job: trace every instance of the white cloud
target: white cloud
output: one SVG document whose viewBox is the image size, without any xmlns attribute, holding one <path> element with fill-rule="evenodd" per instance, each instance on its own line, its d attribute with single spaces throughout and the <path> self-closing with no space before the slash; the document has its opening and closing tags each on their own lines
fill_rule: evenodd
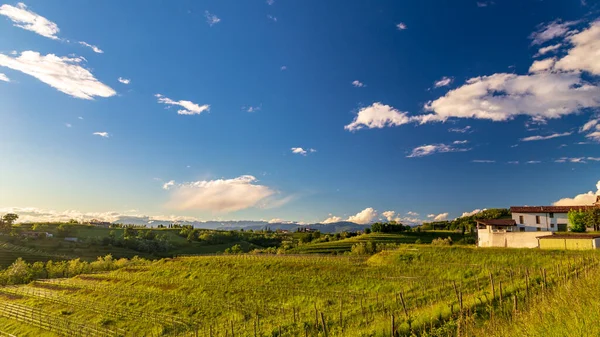
<svg viewBox="0 0 600 337">
<path fill-rule="evenodd" d="M 27 6 L 23 3 L 18 3 L 16 7 L 6 4 L 0 6 L 0 15 L 4 15 L 14 22 L 14 26 L 37 33 L 42 36 L 52 39 L 59 39 L 56 35 L 60 32 L 58 26 L 53 22 L 27 9 Z"/>
<path fill-rule="evenodd" d="M 541 44 L 553 39 L 566 36 L 570 29 L 568 28 L 578 23 L 577 21 L 570 21 L 562 22 L 558 19 L 548 24 L 538 26 L 538 30 L 530 35 L 530 39 L 532 39 L 532 45 L 536 45 Z"/>
<path fill-rule="evenodd" d="M 273 21 L 276 22 L 278 21 L 277 17 L 271 15 L 267 15 L 268 18 Z"/>
<path fill-rule="evenodd" d="M 280 69 L 281 70 L 283 71 L 287 70 L 287 66 L 283 65 L 285 66 L 281 66 Z"/>
<path fill-rule="evenodd" d="M 178 110 L 178 114 L 183 115 L 190 115 L 199 114 L 205 111 L 210 111 L 210 105 L 205 104 L 201 106 L 197 104 L 190 101 L 183 100 L 175 101 L 160 94 L 157 94 L 154 96 L 158 98 L 158 103 L 166 104 L 170 106 L 175 105 L 179 105 L 185 109 Z"/>
<path fill-rule="evenodd" d="M 493 160 L 472 160 L 473 163 L 494 163 L 497 161 Z"/>
<path fill-rule="evenodd" d="M 251 113 L 254 112 L 260 111 L 262 109 L 262 105 L 258 105 L 260 106 L 252 107 L 254 106 L 242 107 L 243 111 L 244 110 Z"/>
<path fill-rule="evenodd" d="M 519 164 L 519 161 L 509 161 L 506 163 L 511 164 Z"/>
<path fill-rule="evenodd" d="M 352 222 L 359 224 L 368 224 L 372 222 L 376 217 L 378 213 L 372 208 L 370 207 L 363 210 L 355 215 L 351 216 L 346 220 Z"/>
<path fill-rule="evenodd" d="M 258 205 L 277 192 L 264 185 L 257 184 L 257 180 L 254 176 L 248 175 L 244 175 L 239 177 L 230 179 L 204 180 L 174 185 L 170 188 L 171 192 L 170 200 L 167 205 L 168 207 L 179 210 L 203 210 L 217 212 L 231 212 L 249 208 Z"/>
<path fill-rule="evenodd" d="M 568 54 L 558 61 L 555 66 L 556 69 L 571 71 L 577 71 L 581 70 L 589 72 L 596 75 L 600 75 L 600 20 L 592 23 L 590 27 L 578 33 L 568 37 L 566 39 L 573 47 L 569 50 Z"/>
<path fill-rule="evenodd" d="M 89 44 L 83 41 L 81 41 L 77 42 L 81 45 L 85 46 L 91 49 L 96 53 L 104 53 L 101 49 L 94 45 Z"/>
<path fill-rule="evenodd" d="M 406 156 L 409 158 L 420 157 L 431 155 L 435 153 L 461 152 L 469 151 L 471 148 L 460 148 L 445 144 L 431 144 L 429 145 L 424 145 L 417 147 L 412 150 L 410 155 Z"/>
<path fill-rule="evenodd" d="M 269 5 L 273 5 L 275 2 L 275 0 L 268 0 L 265 2 Z"/>
<path fill-rule="evenodd" d="M 171 180 L 169 181 L 165 183 L 164 183 L 162 188 L 166 190 L 168 190 L 173 186 L 175 185 L 175 181 L 173 180 Z"/>
<path fill-rule="evenodd" d="M 526 164 L 537 164 L 541 163 L 541 161 L 529 160 L 531 161 L 527 161 Z"/>
<path fill-rule="evenodd" d="M 470 212 L 466 212 L 462 213 L 462 215 L 457 218 L 460 218 L 470 216 L 480 213 L 483 211 L 487 210 L 485 208 L 483 209 L 476 209 Z"/>
<path fill-rule="evenodd" d="M 83 120 L 84 118 L 80 116 L 81 117 L 78 117 L 79 120 Z"/>
<path fill-rule="evenodd" d="M 294 147 L 292 148 L 291 149 L 292 153 L 297 154 L 299 154 L 305 156 L 310 152 L 311 153 L 317 152 L 318 151 L 312 148 L 306 150 L 300 147 Z"/>
<path fill-rule="evenodd" d="M 431 214 L 427 215 L 428 218 L 432 218 L 434 222 L 435 221 L 446 221 L 449 214 L 450 213 L 446 213 L 448 212 L 435 215 L 437 214 Z"/>
<path fill-rule="evenodd" d="M 342 221 L 342 218 L 337 216 L 332 216 L 330 213 L 330 216 L 326 219 L 321 222 L 321 223 L 325 224 L 334 223 Z"/>
<path fill-rule="evenodd" d="M 386 211 L 381 214 L 388 220 L 386 221 L 394 221 L 395 211 Z"/>
<path fill-rule="evenodd" d="M 152 216 L 140 214 L 137 210 L 130 210 L 123 212 L 110 211 L 104 212 L 85 212 L 74 210 L 59 211 L 32 207 L 6 207 L 0 209 L 0 214 L 9 213 L 15 213 L 19 215 L 19 222 L 63 222 L 72 219 L 80 221 L 86 221 L 95 220 L 112 222 L 119 221 L 123 218 L 129 219 L 134 218 L 151 223 L 154 221 L 199 221 L 197 218 L 184 216 L 170 215 L 160 215 Z"/>
<path fill-rule="evenodd" d="M 462 133 L 466 133 L 470 131 L 471 130 L 471 126 L 466 126 L 463 128 L 451 128 L 447 131 L 451 132 Z"/>
<path fill-rule="evenodd" d="M 420 214 L 415 212 L 410 211 L 406 213 L 408 214 L 407 215 L 413 216 L 417 216 Z"/>
<path fill-rule="evenodd" d="M 591 205 L 596 201 L 596 197 L 600 194 L 600 182 L 599 180 L 596 186 L 597 191 L 595 193 L 591 191 L 586 193 L 580 194 L 572 198 L 564 198 L 557 201 L 552 204 L 558 206 L 563 206 L 586 205 Z"/>
<path fill-rule="evenodd" d="M 106 132 L 94 132 L 93 135 L 95 135 L 105 138 L 109 138 L 109 134 Z"/>
<path fill-rule="evenodd" d="M 409 123 L 411 121 L 406 112 L 401 112 L 390 106 L 377 102 L 367 107 L 360 109 L 353 122 L 343 127 L 347 130 L 352 131 L 360 130 L 364 127 L 370 128 L 380 128 L 392 126 L 397 126 Z"/>
<path fill-rule="evenodd" d="M 545 47 L 540 48 L 538 51 L 538 53 L 533 57 L 537 57 L 543 55 L 544 55 L 550 52 L 553 52 L 559 49 L 562 45 L 563 44 L 559 43 L 557 44 Z"/>
<path fill-rule="evenodd" d="M 15 58 L 0 53 L 0 66 L 2 66 L 17 70 L 34 77 L 64 93 L 74 97 L 85 99 L 93 99 L 94 96 L 105 97 L 115 96 L 116 92 L 113 89 L 97 80 L 90 71 L 82 67 L 80 64 L 85 59 L 76 57 L 72 58 L 64 57 L 59 57 L 53 54 L 49 54 L 44 56 L 37 52 L 31 51 L 23 51 L 20 56 Z"/>
<path fill-rule="evenodd" d="M 588 161 L 600 161 L 600 158 L 594 157 L 562 157 L 556 160 L 555 161 L 555 162 L 560 163 L 567 163 L 565 162 L 574 163 L 580 163 L 584 164 Z"/>
<path fill-rule="evenodd" d="M 211 14 L 207 9 L 205 12 L 206 23 L 207 22 L 211 27 L 214 25 L 220 22 L 222 20 L 215 15 L 216 14 Z"/>
<path fill-rule="evenodd" d="M 456 140 L 458 141 L 454 141 L 453 144 L 457 145 L 462 144 L 466 144 L 470 141 L 466 140 Z"/>
<path fill-rule="evenodd" d="M 600 118 L 592 118 L 585 124 L 580 128 L 580 132 L 585 132 L 590 131 L 596 128 L 600 123 Z"/>
<path fill-rule="evenodd" d="M 119 77 L 118 80 L 121 83 L 126 84 L 130 84 L 130 79 L 126 79 L 126 78 Z"/>
<path fill-rule="evenodd" d="M 456 89 L 449 91 L 446 95 L 426 104 L 424 109 L 435 112 L 433 115 L 418 116 L 422 122 L 441 120 L 449 118 L 469 118 L 486 119 L 494 121 L 507 121 L 518 115 L 540 116 L 547 119 L 556 118 L 577 112 L 581 109 L 600 106 L 600 88 L 584 82 L 579 73 L 554 73 L 542 72 L 529 75 L 521 75 L 502 73 L 468 79 L 466 84 Z"/>
<path fill-rule="evenodd" d="M 550 70 L 552 69 L 556 61 L 556 58 L 546 58 L 548 59 L 538 60 L 534 61 L 532 65 L 530 66 L 529 71 L 530 73 L 534 73 L 539 72 Z"/>
<path fill-rule="evenodd" d="M 353 86 L 356 87 L 366 87 L 366 85 L 358 80 L 354 80 L 352 83 Z"/>
<path fill-rule="evenodd" d="M 10 80 L 4 73 L 0 73 L 0 81 L 9 82 L 10 82 Z"/>
<path fill-rule="evenodd" d="M 69 123 L 65 123 L 65 125 L 67 128 L 71 128 L 73 126 Z"/>
<path fill-rule="evenodd" d="M 403 30 L 407 29 L 407 25 L 405 23 L 401 22 L 396 25 L 396 26 L 398 30 Z"/>
<path fill-rule="evenodd" d="M 494 4 L 494 2 L 492 1 L 479 1 L 475 3 L 478 5 L 476 6 L 482 8 L 487 7 Z"/>
<path fill-rule="evenodd" d="M 573 133 L 571 132 L 566 132 L 562 133 L 555 133 L 547 136 L 543 136 L 539 135 L 527 137 L 520 139 L 522 141 L 526 142 L 531 141 L 535 141 L 546 140 L 561 137 L 569 136 Z"/>
<path fill-rule="evenodd" d="M 437 88 L 445 86 L 447 86 L 452 83 L 453 79 L 449 77 L 443 76 L 445 77 L 441 77 L 443 78 L 439 80 L 434 83 L 434 87 Z"/>
</svg>

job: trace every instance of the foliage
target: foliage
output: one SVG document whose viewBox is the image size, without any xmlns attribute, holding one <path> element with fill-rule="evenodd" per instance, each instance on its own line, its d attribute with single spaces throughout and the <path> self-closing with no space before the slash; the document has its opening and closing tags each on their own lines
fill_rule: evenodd
<svg viewBox="0 0 600 337">
<path fill-rule="evenodd" d="M 0 231 L 10 231 L 11 228 L 14 223 L 18 218 L 18 215 L 13 213 L 7 213 L 0 218 Z"/>
<path fill-rule="evenodd" d="M 594 207 L 586 210 L 585 222 L 586 226 L 592 228 L 596 231 L 600 230 L 600 207 Z"/>
<path fill-rule="evenodd" d="M 586 230 L 586 213 L 582 211 L 570 210 L 568 214 L 569 223 L 570 229 L 573 232 L 585 232 Z"/>
<path fill-rule="evenodd" d="M 470 231 L 474 231 L 476 228 L 476 220 L 487 219 L 493 219 L 510 218 L 511 214 L 509 209 L 487 209 L 473 215 L 469 216 L 460 217 L 453 220 L 424 223 L 418 227 L 424 230 L 459 230 L 463 232 Z"/>
<path fill-rule="evenodd" d="M 453 241 L 451 237 L 443 238 L 440 237 L 433 240 L 431 244 L 433 245 L 442 246 L 449 246 L 453 244 Z"/>
<path fill-rule="evenodd" d="M 377 233 L 398 233 L 406 231 L 410 231 L 411 227 L 407 225 L 408 226 L 405 226 L 399 223 L 394 222 L 390 222 L 382 223 L 376 222 L 371 225 L 371 231 Z"/>
</svg>

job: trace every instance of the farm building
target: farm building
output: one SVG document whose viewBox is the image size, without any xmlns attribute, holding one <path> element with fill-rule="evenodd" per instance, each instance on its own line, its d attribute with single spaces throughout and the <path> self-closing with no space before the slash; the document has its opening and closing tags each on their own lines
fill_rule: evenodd
<svg viewBox="0 0 600 337">
<path fill-rule="evenodd" d="M 499 247 L 522 248 L 536 248 L 541 246 L 543 240 L 545 246 L 550 246 L 557 243 L 546 240 L 560 240 L 553 237 L 549 239 L 538 240 L 538 238 L 550 236 L 538 232 L 544 232 L 551 234 L 557 232 L 567 232 L 569 227 L 568 212 L 572 210 L 579 210 L 583 211 L 595 208 L 600 206 L 600 196 L 598 196 L 596 202 L 592 205 L 570 206 L 514 206 L 510 207 L 512 219 L 485 220 L 477 220 L 478 228 L 478 247 Z M 576 249 L 574 248 L 568 248 L 571 244 L 578 246 L 592 244 L 588 242 L 584 244 L 580 242 L 576 242 L 574 237 L 570 236 L 567 244 L 563 240 L 562 249 Z M 587 237 L 580 240 L 593 240 Z"/>
<path fill-rule="evenodd" d="M 538 237 L 539 243 L 539 248 L 544 249 L 556 249 L 575 250 L 600 249 L 600 235 L 578 234 L 556 234 L 552 235 L 542 236 Z"/>
</svg>

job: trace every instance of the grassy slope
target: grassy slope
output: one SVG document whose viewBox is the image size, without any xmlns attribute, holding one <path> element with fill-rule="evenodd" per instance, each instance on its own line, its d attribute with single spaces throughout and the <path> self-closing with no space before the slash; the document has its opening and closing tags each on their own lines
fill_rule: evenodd
<svg viewBox="0 0 600 337">
<path fill-rule="evenodd" d="M 260 332 L 270 334 L 280 327 L 286 337 L 303 335 L 304 325 L 314 337 L 314 306 L 325 315 L 329 325 L 330 336 L 389 336 L 389 314 L 395 313 L 399 330 L 406 331 L 408 327 L 396 296 L 401 290 L 413 319 L 413 327 L 426 327 L 440 317 L 447 318 L 450 314 L 450 306 L 456 304 L 452 281 L 456 282 L 463 293 L 466 308 L 489 296 L 486 284 L 490 272 L 494 274 L 495 280 L 504 282 L 506 294 L 515 289 L 523 292 L 525 267 L 531 268 L 531 287 L 535 287 L 534 270 L 544 267 L 548 269 L 548 279 L 553 280 L 552 270 L 557 263 L 576 262 L 583 256 L 597 256 L 596 252 L 578 252 L 414 246 L 396 251 L 378 254 L 366 260 L 362 258 L 319 256 L 227 256 L 184 258 L 156 261 L 150 265 L 116 271 L 105 274 L 85 275 L 71 279 L 22 286 L 18 289 L 32 289 L 79 305 L 53 303 L 40 297 L 27 297 L 12 299 L 17 303 L 40 308 L 47 312 L 57 314 L 64 310 L 73 311 L 67 318 L 81 323 L 98 324 L 111 318 L 105 327 L 126 329 L 137 335 L 146 335 L 165 329 L 169 320 L 159 319 L 155 321 L 133 315 L 122 318 L 107 317 L 107 309 L 121 312 L 132 309 L 147 313 L 176 315 L 179 320 L 188 322 L 191 318 L 201 326 L 199 335 L 208 335 L 207 327 L 212 326 L 219 331 L 233 322 L 237 335 L 250 335 L 257 312 L 260 316 Z M 339 323 L 340 299 L 342 303 L 343 333 Z M 515 283 L 509 279 L 508 269 L 514 272 Z M 483 289 L 477 289 L 480 282 Z"/>
<path fill-rule="evenodd" d="M 442 237 L 442 238 L 451 237 L 455 242 L 464 237 L 459 233 L 447 231 L 430 231 L 428 232 L 410 232 L 395 234 L 376 233 L 364 234 L 359 236 L 337 241 L 302 245 L 292 250 L 292 253 L 319 253 L 323 254 L 330 253 L 341 253 L 350 251 L 354 244 L 368 242 L 381 243 L 412 244 L 419 240 L 423 243 L 431 243 L 435 238 Z"/>
</svg>

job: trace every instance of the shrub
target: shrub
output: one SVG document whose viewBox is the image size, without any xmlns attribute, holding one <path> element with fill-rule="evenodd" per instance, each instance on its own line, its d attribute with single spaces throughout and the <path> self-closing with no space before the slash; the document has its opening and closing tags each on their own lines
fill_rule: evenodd
<svg viewBox="0 0 600 337">
<path fill-rule="evenodd" d="M 450 237 L 444 238 L 438 237 L 440 238 L 437 238 L 432 241 L 432 245 L 444 246 L 448 246 L 453 244 L 452 238 Z"/>
</svg>

